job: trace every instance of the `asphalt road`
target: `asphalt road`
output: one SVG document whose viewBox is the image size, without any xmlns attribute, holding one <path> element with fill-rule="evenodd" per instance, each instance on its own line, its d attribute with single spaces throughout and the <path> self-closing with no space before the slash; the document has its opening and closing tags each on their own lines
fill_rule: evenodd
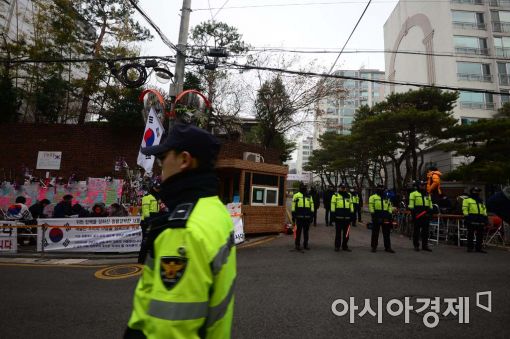
<svg viewBox="0 0 510 339">
<path fill-rule="evenodd" d="M 393 246 L 397 253 L 391 254 L 380 251 L 374 254 L 369 251 L 370 232 L 361 226 L 352 229 L 350 243 L 351 253 L 333 251 L 333 228 L 321 225 L 311 228 L 310 241 L 311 250 L 303 253 L 293 251 L 292 236 L 282 236 L 255 246 L 240 249 L 238 253 L 238 277 L 233 334 L 233 338 L 326 338 L 341 337 L 364 338 L 430 338 L 434 337 L 455 338 L 463 336 L 487 338 L 508 338 L 510 331 L 510 252 L 489 248 L 489 254 L 466 253 L 465 249 L 447 245 L 434 246 L 432 253 L 414 252 L 409 239 L 392 234 Z M 98 280 L 93 274 L 101 267 L 65 266 L 7 266 L 0 264 L 0 338 L 120 338 L 130 312 L 132 293 L 137 279 L 133 277 L 119 280 Z M 423 316 L 411 311 L 408 324 L 404 324 L 404 314 L 392 318 L 385 310 L 381 325 L 377 323 L 377 319 L 367 314 L 362 318 L 357 315 L 363 309 L 364 299 L 371 299 L 372 309 L 377 310 L 377 297 L 383 297 L 384 310 L 388 300 L 411 297 L 411 305 L 416 305 L 416 298 L 440 298 L 470 297 L 470 324 L 458 324 L 458 318 L 440 316 L 438 326 L 429 330 L 423 323 Z M 348 301 L 351 296 L 360 308 L 356 313 L 354 324 L 349 323 L 349 314 L 342 317 L 335 316 L 331 309 L 333 301 L 340 298 Z M 492 313 L 476 307 L 476 292 L 492 291 Z M 446 310 L 443 303 L 440 311 Z"/>
</svg>

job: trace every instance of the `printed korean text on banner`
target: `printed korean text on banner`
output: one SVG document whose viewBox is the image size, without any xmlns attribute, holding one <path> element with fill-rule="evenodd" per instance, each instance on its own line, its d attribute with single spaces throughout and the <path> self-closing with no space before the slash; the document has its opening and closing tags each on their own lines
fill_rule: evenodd
<svg viewBox="0 0 510 339">
<path fill-rule="evenodd" d="M 226 205 L 229 212 L 233 222 L 234 226 L 234 231 L 235 243 L 236 245 L 241 243 L 245 241 L 245 237 L 242 217 L 241 208 L 242 203 L 230 203 Z"/>
<path fill-rule="evenodd" d="M 25 225 L 12 221 L 0 221 L 0 253 L 17 253 L 17 228 L 11 226 L 21 225 Z"/>
<path fill-rule="evenodd" d="M 151 108 L 150 113 L 149 113 L 141 144 L 141 148 L 157 145 L 160 143 L 161 137 L 164 131 L 164 129 L 156 114 L 155 108 Z M 139 152 L 137 163 L 140 166 L 144 168 L 146 172 L 151 172 L 154 164 L 155 156 L 147 156 Z"/>
<path fill-rule="evenodd" d="M 51 252 L 49 251 L 70 252 L 139 252 L 142 237 L 140 225 L 140 217 L 110 217 L 108 218 L 70 218 L 48 219 L 38 219 L 38 224 L 44 227 L 38 227 L 38 251 Z"/>
</svg>

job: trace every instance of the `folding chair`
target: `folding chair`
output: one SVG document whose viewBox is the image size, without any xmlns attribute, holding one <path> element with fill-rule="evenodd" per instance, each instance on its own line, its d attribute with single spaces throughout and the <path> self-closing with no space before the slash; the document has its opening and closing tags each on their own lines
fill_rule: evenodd
<svg viewBox="0 0 510 339">
<path fill-rule="evenodd" d="M 437 216 L 434 218 L 432 218 L 429 224 L 429 237 L 428 242 L 430 243 L 434 242 L 437 246 L 441 237 L 441 213 L 438 205 L 434 204 L 433 207 L 433 213 Z"/>
<path fill-rule="evenodd" d="M 502 245 L 505 245 L 504 234 L 504 224 L 502 220 L 498 218 L 499 222 L 494 218 L 490 218 L 491 221 L 484 231 L 485 234 L 484 245 L 485 246 L 492 244 L 496 245 L 498 244 L 497 240 L 499 239 L 500 240 Z"/>
</svg>

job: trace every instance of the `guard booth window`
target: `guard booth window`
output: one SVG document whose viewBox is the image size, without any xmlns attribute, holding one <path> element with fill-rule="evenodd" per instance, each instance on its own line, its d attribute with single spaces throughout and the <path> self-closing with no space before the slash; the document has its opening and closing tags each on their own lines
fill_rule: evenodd
<svg viewBox="0 0 510 339">
<path fill-rule="evenodd" d="M 262 174 L 258 173 L 245 172 L 245 179 L 243 204 L 247 205 L 264 206 L 283 206 L 285 194 L 284 193 L 284 177 L 275 175 Z"/>
</svg>

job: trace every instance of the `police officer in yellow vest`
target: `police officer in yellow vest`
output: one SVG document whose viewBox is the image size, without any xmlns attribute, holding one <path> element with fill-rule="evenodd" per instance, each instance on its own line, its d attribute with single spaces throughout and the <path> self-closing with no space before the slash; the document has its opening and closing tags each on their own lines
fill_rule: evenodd
<svg viewBox="0 0 510 339">
<path fill-rule="evenodd" d="M 158 213 L 159 211 L 159 205 L 158 201 L 154 196 L 154 195 L 148 192 L 147 193 L 147 194 L 142 197 L 142 208 L 141 219 L 142 221 L 150 217 L 152 212 L 153 213 Z"/>
<path fill-rule="evenodd" d="M 390 236 L 392 225 L 392 206 L 390 200 L 384 197 L 384 185 L 378 185 L 374 194 L 369 197 L 369 212 L 371 213 L 372 221 L 372 237 L 371 242 L 372 252 L 377 252 L 379 233 L 380 228 L 382 228 L 385 251 L 391 253 L 396 253 L 391 247 L 391 241 Z"/>
<path fill-rule="evenodd" d="M 141 249 L 144 269 L 135 291 L 132 312 L 124 338 L 230 338 L 234 303 L 234 285 L 236 277 L 236 251 L 234 245 L 233 223 L 227 210 L 217 195 L 218 181 L 214 168 L 220 145 L 210 133 L 194 126 L 177 123 L 162 144 L 142 149 L 143 154 L 156 156 L 162 168 L 162 180 L 160 196 L 170 212 L 150 220 L 145 241 Z"/>
<path fill-rule="evenodd" d="M 353 188 L 350 189 L 351 201 L 354 209 L 352 221 L 352 226 L 356 227 L 356 221 L 361 222 L 361 212 L 360 197 L 357 191 Z"/>
<path fill-rule="evenodd" d="M 308 195 L 306 186 L 302 183 L 301 183 L 299 188 L 299 192 L 293 195 L 292 202 L 292 215 L 293 221 L 296 225 L 296 231 L 295 248 L 297 251 L 301 251 L 301 234 L 303 233 L 304 240 L 303 241 L 303 245 L 304 249 L 308 250 L 310 249 L 308 245 L 309 237 L 309 229 L 311 222 L 313 218 L 314 206 L 312 197 Z"/>
<path fill-rule="evenodd" d="M 351 197 L 346 188 L 346 184 L 342 183 L 339 187 L 339 192 L 333 195 L 331 203 L 331 212 L 335 222 L 335 251 L 339 251 L 341 247 L 343 251 L 351 252 L 347 245 L 349 238 L 351 221 L 354 210 L 353 204 L 351 202 Z"/>
<path fill-rule="evenodd" d="M 419 243 L 420 235 L 421 233 L 422 249 L 425 251 L 431 252 L 428 246 L 430 216 L 432 213 L 432 201 L 430 195 L 427 194 L 426 188 L 427 182 L 418 180 L 414 184 L 415 190 L 410 193 L 408 207 L 411 212 L 414 227 L 413 234 L 413 243 L 415 251 L 419 251 L 420 249 Z"/>
<path fill-rule="evenodd" d="M 470 191 L 469 197 L 463 200 L 462 208 L 464 217 L 464 222 L 468 230 L 467 241 L 467 252 L 473 252 L 474 234 L 476 230 L 476 243 L 475 248 L 476 252 L 487 253 L 482 248 L 484 232 L 484 227 L 488 224 L 488 220 L 486 207 L 480 196 L 481 189 L 478 187 L 473 187 Z"/>
</svg>

